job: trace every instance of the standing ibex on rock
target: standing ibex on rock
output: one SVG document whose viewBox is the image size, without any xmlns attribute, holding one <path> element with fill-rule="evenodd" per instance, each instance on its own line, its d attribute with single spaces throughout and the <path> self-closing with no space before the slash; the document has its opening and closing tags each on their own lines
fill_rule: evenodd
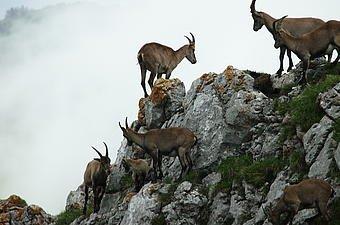
<svg viewBox="0 0 340 225">
<path fill-rule="evenodd" d="M 153 168 L 157 175 L 157 165 L 159 172 L 159 178 L 163 177 L 161 166 L 162 160 L 162 156 L 169 156 L 174 157 L 178 156 L 181 166 L 180 180 L 182 177 L 183 173 L 187 174 L 191 169 L 193 165 L 190 155 L 190 151 L 197 141 L 196 136 L 190 130 L 186 128 L 176 127 L 161 129 L 153 129 L 143 134 L 135 132 L 135 131 L 129 128 L 126 117 L 125 124 L 125 128 L 119 123 L 120 128 L 123 132 L 123 136 L 127 139 L 127 143 L 130 147 L 134 143 L 144 149 L 146 153 L 150 155 L 153 161 Z"/>
<path fill-rule="evenodd" d="M 278 20 L 275 20 L 272 25 L 274 30 L 275 48 L 285 45 L 288 49 L 294 52 L 303 63 L 303 75 L 301 80 L 300 78 L 300 82 L 307 81 L 306 74 L 307 69 L 309 68 L 310 60 L 316 58 L 333 51 L 334 47 L 337 51 L 338 55 L 333 64 L 336 65 L 340 58 L 340 21 L 331 20 L 326 23 L 318 28 L 299 37 L 295 37 L 285 30 L 283 26 L 286 16 Z"/>
<path fill-rule="evenodd" d="M 84 204 L 83 213 L 85 216 L 86 212 L 88 197 L 88 191 L 89 187 L 91 187 L 94 195 L 94 213 L 98 212 L 100 207 L 100 203 L 105 191 L 107 178 L 110 173 L 111 169 L 110 161 L 111 163 L 111 161 L 108 155 L 108 148 L 105 142 L 103 142 L 105 146 L 106 150 L 106 155 L 104 156 L 95 148 L 91 146 L 98 154 L 101 158 L 96 158 L 89 162 L 86 168 L 84 175 L 85 195 L 85 200 Z"/>
<path fill-rule="evenodd" d="M 172 72 L 177 66 L 185 57 L 194 65 L 197 61 L 195 55 L 195 40 L 194 36 L 191 32 L 192 40 L 186 36 L 185 37 L 189 40 L 189 44 L 183 46 L 176 51 L 171 48 L 161 44 L 157 43 L 149 43 L 144 45 L 139 51 L 137 57 L 141 72 L 141 84 L 144 91 L 144 96 L 147 97 L 148 95 L 146 91 L 145 82 L 147 69 L 151 72 L 148 82 L 152 90 L 153 86 L 153 82 L 157 74 L 157 79 L 161 77 L 163 73 L 166 74 L 166 79 L 170 78 Z"/>
<path fill-rule="evenodd" d="M 287 18 L 282 25 L 283 28 L 289 32 L 292 36 L 297 37 L 316 29 L 325 23 L 323 20 L 315 18 Z M 274 36 L 274 32 L 272 24 L 276 19 L 272 17 L 268 14 L 264 12 L 260 12 L 255 10 L 255 4 L 256 0 L 252 0 L 251 6 L 250 7 L 252 15 L 254 21 L 253 30 L 258 31 L 265 25 L 268 31 Z M 293 68 L 293 62 L 291 56 L 291 51 L 284 45 L 280 45 L 280 68 L 276 73 L 281 76 L 283 69 L 283 61 L 286 50 L 287 50 L 287 54 L 289 59 L 289 63 L 288 72 Z M 332 55 L 332 51 L 328 55 L 328 61 L 330 62 Z"/>
<path fill-rule="evenodd" d="M 317 207 L 322 216 L 328 221 L 330 219 L 329 215 L 327 211 L 327 204 L 330 198 L 334 195 L 334 191 L 330 185 L 326 182 L 322 180 L 316 179 L 306 179 L 297 184 L 288 186 L 283 190 L 283 194 L 279 200 L 274 208 L 270 207 L 263 210 L 267 216 L 269 221 L 274 225 L 287 224 L 288 220 L 291 225 L 294 217 L 297 213 L 299 209 Z M 284 222 L 280 224 L 280 215 L 286 212 L 290 213 L 289 214 Z"/>
</svg>

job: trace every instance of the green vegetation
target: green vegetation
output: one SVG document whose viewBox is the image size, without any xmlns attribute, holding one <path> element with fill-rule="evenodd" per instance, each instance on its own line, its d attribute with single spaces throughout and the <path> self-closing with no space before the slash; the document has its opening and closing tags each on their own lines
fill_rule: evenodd
<svg viewBox="0 0 340 225">
<path fill-rule="evenodd" d="M 170 187 L 169 185 L 168 192 L 166 193 L 159 193 L 159 200 L 162 204 L 163 206 L 169 204 L 171 202 L 172 196 L 173 196 L 176 189 L 179 184 L 180 183 L 175 182 L 171 182 Z"/>
<path fill-rule="evenodd" d="M 132 177 L 130 174 L 128 174 L 124 175 L 121 179 L 121 184 L 123 188 L 124 189 L 125 189 L 129 188 L 133 186 L 133 182 Z"/>
<path fill-rule="evenodd" d="M 319 122 L 324 115 L 322 111 L 318 106 L 317 101 L 316 101 L 319 94 L 328 90 L 340 81 L 340 76 L 328 75 L 325 79 L 317 84 L 310 85 L 297 97 L 292 100 L 289 105 L 288 109 L 292 117 L 292 122 L 297 125 L 300 125 L 303 131 L 307 131 L 313 124 Z"/>
<path fill-rule="evenodd" d="M 232 186 L 233 181 L 239 182 L 244 180 L 248 183 L 253 185 L 258 188 L 262 187 L 267 182 L 271 182 L 275 179 L 276 175 L 285 165 L 284 160 L 274 157 L 269 157 L 260 161 L 253 161 L 251 157 L 252 156 L 244 155 L 245 156 L 227 158 L 222 162 L 218 168 L 218 170 L 222 175 L 222 181 L 216 186 L 216 190 L 230 191 Z"/>
<path fill-rule="evenodd" d="M 317 98 L 319 94 L 328 90 L 338 83 L 340 80 L 340 75 L 328 75 L 317 84 L 313 84 L 305 88 L 305 90 L 298 96 L 294 98 L 289 102 L 279 102 L 279 100 L 275 100 L 274 105 L 276 111 L 283 115 L 288 113 L 292 116 L 291 123 L 292 124 L 284 125 L 281 140 L 286 138 L 294 134 L 296 125 L 302 127 L 302 131 L 307 131 L 314 123 L 318 123 L 324 115 L 324 113 L 319 107 L 317 102 Z"/>
<path fill-rule="evenodd" d="M 71 210 L 64 211 L 57 215 L 56 224 L 54 225 L 68 225 L 74 221 L 76 219 L 82 215 L 82 210 L 80 209 L 69 209 Z M 89 215 L 91 210 L 92 212 L 92 208 L 90 211 L 88 208 L 88 211 Z"/>
<path fill-rule="evenodd" d="M 165 225 L 166 223 L 164 215 L 162 213 L 152 219 L 151 224 L 152 225 Z"/>
<path fill-rule="evenodd" d="M 340 119 L 337 119 L 334 124 L 333 127 L 334 134 L 333 135 L 334 140 L 338 142 L 339 144 L 340 140 Z"/>
</svg>

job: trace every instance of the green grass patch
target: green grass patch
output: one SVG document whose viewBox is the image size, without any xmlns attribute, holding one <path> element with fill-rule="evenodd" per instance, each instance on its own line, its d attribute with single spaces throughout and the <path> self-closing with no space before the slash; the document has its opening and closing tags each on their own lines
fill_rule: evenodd
<svg viewBox="0 0 340 225">
<path fill-rule="evenodd" d="M 333 132 L 334 132 L 333 136 L 334 140 L 338 142 L 339 144 L 340 140 L 340 119 L 337 119 L 334 124 L 333 127 Z"/>
<path fill-rule="evenodd" d="M 301 180 L 305 174 L 307 174 L 309 169 L 305 161 L 305 154 L 301 151 L 294 151 L 289 157 L 289 163 L 290 169 L 293 173 L 297 173 L 299 175 L 298 179 Z"/>
<path fill-rule="evenodd" d="M 133 186 L 134 183 L 131 175 L 129 174 L 124 175 L 121 179 L 121 182 L 120 180 L 123 189 L 127 189 Z"/>
<path fill-rule="evenodd" d="M 170 203 L 174 194 L 174 193 L 176 189 L 179 184 L 180 183 L 175 182 L 171 182 L 171 183 L 168 189 L 167 193 L 160 193 L 158 199 L 162 204 L 164 206 Z"/>
<path fill-rule="evenodd" d="M 248 183 L 253 185 L 258 188 L 262 187 L 267 182 L 271 183 L 275 178 L 278 172 L 283 168 L 285 164 L 284 160 L 274 157 L 269 157 L 265 159 L 258 161 L 253 161 L 250 155 L 243 155 L 245 156 L 227 158 L 219 165 L 218 170 L 222 175 L 222 181 L 216 185 L 216 190 L 222 190 L 228 192 L 231 190 L 233 181 L 239 182 L 244 180 Z"/>
<path fill-rule="evenodd" d="M 80 209 L 72 209 L 62 212 L 58 215 L 57 216 L 55 225 L 68 225 L 74 221 L 76 219 L 82 215 L 82 210 Z M 88 208 L 88 212 L 90 215 L 90 211 Z"/>
<path fill-rule="evenodd" d="M 336 63 L 338 64 L 335 66 L 334 66 L 331 64 L 329 64 L 325 65 L 326 74 L 340 75 L 340 63 Z"/>
<path fill-rule="evenodd" d="M 279 112 L 283 117 L 287 112 L 292 116 L 291 124 L 285 126 L 287 127 L 283 127 L 283 137 L 280 139 L 284 139 L 292 135 L 293 129 L 295 133 L 295 127 L 299 125 L 302 129 L 302 131 L 307 131 L 314 123 L 318 123 L 324 115 L 324 113 L 318 104 L 317 99 L 318 95 L 323 92 L 327 91 L 337 84 L 340 80 L 340 75 L 328 75 L 318 83 L 307 86 L 302 93 L 298 96 L 294 98 L 289 102 L 281 102 L 277 99 L 274 100 L 274 107 L 275 111 Z"/>
<path fill-rule="evenodd" d="M 166 225 L 166 223 L 164 215 L 162 213 L 152 219 L 151 224 L 152 225 Z"/>
<path fill-rule="evenodd" d="M 300 95 L 295 98 L 289 103 L 288 108 L 292 117 L 292 122 L 297 125 L 300 125 L 303 131 L 307 131 L 314 123 L 318 123 L 324 115 L 323 111 L 319 107 L 317 101 L 316 101 L 319 94 L 328 90 L 338 83 L 340 80 L 340 76 L 336 75 L 327 75 L 325 79 L 316 84 L 311 85 L 305 88 L 305 89 Z"/>
</svg>

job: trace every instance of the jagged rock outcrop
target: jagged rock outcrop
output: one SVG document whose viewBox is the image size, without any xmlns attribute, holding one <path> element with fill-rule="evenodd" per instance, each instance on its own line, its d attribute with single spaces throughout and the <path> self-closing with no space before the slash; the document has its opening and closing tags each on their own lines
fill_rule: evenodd
<svg viewBox="0 0 340 225">
<path fill-rule="evenodd" d="M 40 207 L 36 205 L 29 205 L 22 199 L 18 196 L 12 194 L 8 199 L 4 200 L 0 200 L 0 224 L 5 225 L 48 225 L 54 222 L 55 218 L 47 213 Z"/>
<path fill-rule="evenodd" d="M 191 151 L 195 171 L 183 180 L 175 181 L 180 172 L 180 164 L 177 158 L 163 157 L 163 171 L 166 178 L 154 184 L 148 183 L 137 193 L 131 192 L 132 188 L 122 183 L 128 175 L 121 166 L 121 158 L 136 156 L 134 147 L 127 146 L 126 140 L 123 140 L 118 152 L 115 164 L 115 171 L 109 176 L 107 191 L 101 204 L 101 211 L 87 218 L 81 217 L 72 223 L 84 225 L 91 224 L 141 224 L 163 224 L 180 225 L 184 224 L 235 225 L 271 225 L 262 209 L 275 204 L 282 194 L 285 186 L 309 177 L 325 179 L 335 187 L 339 185 L 335 177 L 340 167 L 340 144 L 335 141 L 334 136 L 335 119 L 339 118 L 339 83 L 324 93 L 320 93 L 316 106 L 324 111 L 324 117 L 304 133 L 298 126 L 294 135 L 284 140 L 280 140 L 283 125 L 291 124 L 291 115 L 282 116 L 275 111 L 274 102 L 287 102 L 301 94 L 304 88 L 298 85 L 282 96 L 273 96 L 261 92 L 272 91 L 294 83 L 300 76 L 298 68 L 281 77 L 266 75 L 254 82 L 254 74 L 248 71 L 242 71 L 229 66 L 222 74 L 206 73 L 193 82 L 187 93 L 182 82 L 177 79 L 166 80 L 162 79 L 157 80 L 150 97 L 140 99 L 139 106 L 138 121 L 133 123 L 132 127 L 142 133 L 151 128 L 186 127 L 193 131 L 198 138 L 198 142 Z M 218 166 L 225 158 L 249 155 L 255 163 L 270 157 L 278 157 L 286 163 L 273 175 L 268 168 L 268 181 L 257 186 L 248 182 L 246 178 L 231 180 L 232 184 L 229 188 L 219 185 L 226 181 Z M 316 209 L 306 209 L 299 212 L 294 219 L 294 225 L 305 224 L 318 213 Z M 312 77 L 324 70 L 323 65 L 314 67 L 308 72 Z M 73 193 L 68 202 L 68 206 L 77 203 L 71 199 L 81 199 L 81 193 Z M 295 153 L 301 158 L 295 159 L 288 158 Z M 273 85 L 270 89 L 265 89 L 265 84 Z M 237 168 L 229 172 L 232 178 Z M 339 197 L 339 188 L 335 188 Z"/>
</svg>

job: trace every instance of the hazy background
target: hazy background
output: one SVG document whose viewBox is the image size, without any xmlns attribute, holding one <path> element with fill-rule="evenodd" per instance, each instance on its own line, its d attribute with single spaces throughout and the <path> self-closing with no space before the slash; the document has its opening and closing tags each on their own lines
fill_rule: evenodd
<svg viewBox="0 0 340 225">
<path fill-rule="evenodd" d="M 138 100 L 143 94 L 140 84 L 140 72 L 136 57 L 138 50 L 144 43 L 156 41 L 177 49 L 188 41 L 182 36 L 192 32 L 196 35 L 196 56 L 199 62 L 193 66 L 185 59 L 174 71 L 171 77 L 177 77 L 184 81 L 188 91 L 192 81 L 206 72 L 221 72 L 229 65 L 242 69 L 248 69 L 273 73 L 279 68 L 278 50 L 274 49 L 272 37 L 265 28 L 256 33 L 252 31 L 252 20 L 249 8 L 250 1 L 233 1 L 219 0 L 205 1 L 189 0 L 185 1 L 177 0 L 168 1 L 154 0 L 79 1 L 45 0 L 0 0 L 0 18 L 4 18 L 9 8 L 23 5 L 36 10 L 32 11 L 33 18 L 15 20 L 10 30 L 0 34 L 0 199 L 6 198 L 11 194 L 18 194 L 30 203 L 38 204 L 50 213 L 56 214 L 63 210 L 68 192 L 77 188 L 81 184 L 85 165 L 97 154 L 89 147 L 93 145 L 104 151 L 103 140 L 108 143 L 112 161 L 123 137 L 117 123 L 128 116 L 130 121 L 136 119 Z M 294 0 L 278 1 L 258 0 L 257 10 L 267 12 L 277 18 L 287 14 L 292 17 L 307 16 L 319 17 L 325 20 L 339 19 L 340 0 L 321 1 L 317 0 Z"/>
</svg>

